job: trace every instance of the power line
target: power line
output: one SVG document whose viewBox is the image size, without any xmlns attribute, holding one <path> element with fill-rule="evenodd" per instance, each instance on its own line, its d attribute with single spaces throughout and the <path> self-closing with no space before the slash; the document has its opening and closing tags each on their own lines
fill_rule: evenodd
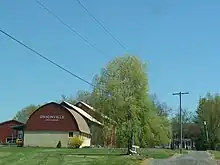
<svg viewBox="0 0 220 165">
<path fill-rule="evenodd" d="M 70 31 L 72 33 L 74 33 L 86 43 L 91 47 L 95 49 L 96 51 L 102 55 L 105 55 L 105 53 L 104 53 L 94 45 L 92 44 L 84 37 L 77 31 L 74 29 L 69 25 L 65 22 L 53 12 L 44 4 L 38 0 L 35 1 L 45 10 L 50 14 L 62 24 L 67 27 Z"/>
<path fill-rule="evenodd" d="M 94 45 L 92 44 L 83 36 L 75 29 L 70 26 L 70 25 L 65 22 L 58 16 L 48 8 L 48 7 L 38 0 L 35 1 L 45 10 L 55 18 L 62 24 L 67 27 L 70 31 L 72 33 L 74 33 L 82 40 L 88 45 L 92 48 L 96 50 L 98 52 L 103 55 L 104 53 L 98 48 Z"/>
<path fill-rule="evenodd" d="M 123 49 L 127 52 L 128 52 L 126 47 L 111 33 L 104 25 L 104 24 L 99 21 L 85 6 L 79 1 L 81 0 L 76 0 L 81 7 L 95 20 L 95 23 L 96 21 L 98 25 L 103 28 L 106 33 L 111 36 L 113 40 L 115 40 L 122 48 Z"/>
<path fill-rule="evenodd" d="M 72 76 L 73 76 L 86 83 L 92 86 L 92 87 L 96 87 L 93 84 L 79 76 L 70 71 L 57 63 L 51 60 L 47 57 L 43 55 L 37 51 L 27 45 L 21 41 L 12 36 L 6 32 L 0 29 L 0 32 L 14 41 L 23 46 L 29 50 L 42 58 L 53 65 L 54 65 L 62 70 L 66 72 Z"/>
</svg>

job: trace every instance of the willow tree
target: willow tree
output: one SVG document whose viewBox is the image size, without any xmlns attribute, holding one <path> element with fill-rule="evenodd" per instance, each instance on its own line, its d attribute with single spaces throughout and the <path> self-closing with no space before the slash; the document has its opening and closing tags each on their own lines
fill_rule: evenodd
<svg viewBox="0 0 220 165">
<path fill-rule="evenodd" d="M 155 113 L 153 109 L 153 105 L 148 95 L 148 78 L 146 70 L 146 64 L 141 62 L 136 56 L 129 56 L 120 56 L 109 62 L 107 66 L 101 70 L 101 73 L 95 77 L 94 83 L 95 87 L 92 93 L 93 100 L 94 106 L 112 119 L 117 122 L 117 147 L 124 147 L 128 144 L 132 144 L 127 142 L 134 137 L 134 143 L 145 146 L 151 143 L 155 140 L 155 135 L 161 141 L 162 135 L 164 132 L 163 126 L 163 122 L 159 116 L 157 117 L 156 110 Z"/>
</svg>

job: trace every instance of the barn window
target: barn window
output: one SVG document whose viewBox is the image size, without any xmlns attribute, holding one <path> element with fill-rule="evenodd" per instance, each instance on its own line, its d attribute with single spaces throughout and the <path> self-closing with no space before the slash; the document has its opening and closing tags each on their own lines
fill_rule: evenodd
<svg viewBox="0 0 220 165">
<path fill-rule="evenodd" d="M 73 137 L 73 132 L 69 132 L 69 137 Z"/>
</svg>

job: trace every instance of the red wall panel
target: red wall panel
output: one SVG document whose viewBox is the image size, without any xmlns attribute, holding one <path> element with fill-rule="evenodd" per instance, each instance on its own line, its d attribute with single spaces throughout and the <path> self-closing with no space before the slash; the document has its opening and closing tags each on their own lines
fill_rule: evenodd
<svg viewBox="0 0 220 165">
<path fill-rule="evenodd" d="M 12 136 L 11 127 L 12 126 L 14 126 L 22 124 L 22 123 L 19 122 L 14 120 L 9 120 L 11 121 L 7 121 L 0 124 L 0 142 L 5 143 L 6 143 L 6 139 L 7 137 L 11 137 Z M 17 135 L 17 131 L 14 131 L 13 133 L 13 137 L 16 137 Z"/>
<path fill-rule="evenodd" d="M 68 110 L 67 110 L 59 104 L 55 103 L 50 103 L 41 107 L 32 114 L 27 122 L 25 127 L 25 131 L 59 131 L 66 132 L 79 131 L 78 126 L 75 119 L 74 118 L 69 112 Z"/>
</svg>

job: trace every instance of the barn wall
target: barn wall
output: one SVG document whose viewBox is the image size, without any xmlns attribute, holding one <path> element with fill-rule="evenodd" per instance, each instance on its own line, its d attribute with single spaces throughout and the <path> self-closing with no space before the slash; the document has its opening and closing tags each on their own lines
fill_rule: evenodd
<svg viewBox="0 0 220 165">
<path fill-rule="evenodd" d="M 84 140 L 82 145 L 81 146 L 81 147 L 90 146 L 91 146 L 91 138 L 87 137 L 83 137 L 83 141 Z"/>
<path fill-rule="evenodd" d="M 94 145 L 99 145 L 103 146 L 104 145 L 104 141 L 103 128 L 99 125 L 92 123 L 90 124 L 90 128 L 92 136 L 91 144 Z"/>
<path fill-rule="evenodd" d="M 79 131 L 78 126 L 75 119 L 74 119 L 72 115 L 61 106 L 59 104 L 53 103 L 49 103 L 51 104 L 46 104 L 46 105 L 41 107 L 32 114 L 27 122 L 25 129 L 25 131 L 52 131 L 71 132 L 77 132 Z"/>
<path fill-rule="evenodd" d="M 68 138 L 69 134 L 68 132 L 49 132 L 31 131 L 25 131 L 24 136 L 24 146 L 27 147 L 56 147 L 59 141 L 61 141 L 62 148 L 63 147 L 68 147 L 68 143 L 70 138 L 69 137 Z M 81 147 L 88 146 L 92 145 L 91 144 L 91 138 L 84 136 L 80 135 L 83 137 L 83 143 Z M 74 132 L 74 136 L 79 135 L 79 132 Z"/>
<path fill-rule="evenodd" d="M 29 147 L 56 147 L 59 141 L 61 141 L 62 147 L 67 147 L 68 141 L 68 132 L 47 132 L 29 131 L 25 131 L 24 134 L 24 146 Z"/>
<path fill-rule="evenodd" d="M 6 139 L 7 137 L 11 137 L 12 136 L 11 127 L 12 126 L 14 126 L 22 124 L 23 123 L 18 122 L 14 120 L 6 122 L 5 122 L 1 124 L 0 125 L 0 143 L 3 142 L 1 143 L 6 143 Z M 13 131 L 13 137 L 17 137 L 17 131 Z"/>
</svg>

